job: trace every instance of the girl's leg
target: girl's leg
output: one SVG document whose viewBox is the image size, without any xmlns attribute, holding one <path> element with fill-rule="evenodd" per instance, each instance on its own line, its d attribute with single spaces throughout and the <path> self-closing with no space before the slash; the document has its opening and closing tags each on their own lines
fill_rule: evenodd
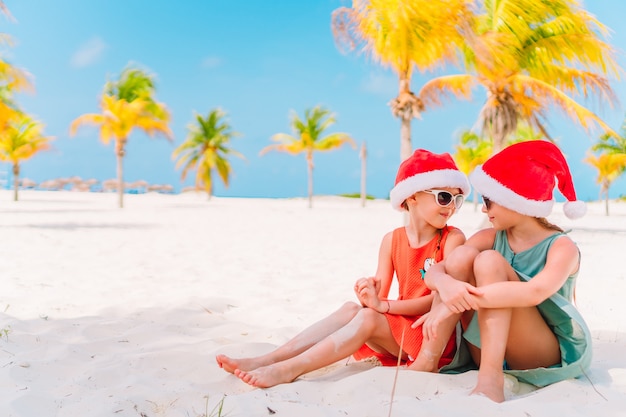
<svg viewBox="0 0 626 417">
<path fill-rule="evenodd" d="M 432 372 L 437 372 L 439 369 L 439 362 L 444 351 L 452 335 L 462 314 L 454 314 L 439 322 L 437 329 L 437 337 L 423 341 L 418 355 L 408 369 L 417 371 Z M 441 302 L 437 293 L 432 303 L 431 311 L 436 308 Z"/>
<path fill-rule="evenodd" d="M 377 347 L 381 347 L 387 352 L 399 352 L 399 347 L 394 339 L 385 316 L 371 309 L 366 308 L 360 310 L 356 316 L 347 324 L 327 337 L 315 344 L 309 349 L 286 360 L 258 368 L 252 371 L 235 370 L 234 374 L 245 382 L 256 387 L 270 387 L 275 385 L 292 381 L 301 375 L 334 363 L 354 353 L 366 342 L 371 342 Z"/>
<path fill-rule="evenodd" d="M 462 314 L 455 314 L 440 322 L 437 328 L 437 338 L 428 340 L 424 342 L 417 357 L 408 369 L 413 370 L 430 372 L 434 372 L 438 371 L 438 365 L 444 350 Z M 474 282 L 473 271 L 473 262 L 479 252 L 475 248 L 461 246 L 457 248 L 446 258 L 445 265 L 446 273 L 452 276 L 456 279 L 466 282 Z M 431 310 L 436 309 L 441 300 L 438 294 L 435 294 Z"/>
<path fill-rule="evenodd" d="M 232 358 L 222 354 L 216 355 L 216 360 L 219 366 L 228 372 L 232 373 L 237 369 L 241 371 L 251 371 L 261 366 L 265 366 L 291 358 L 305 351 L 318 342 L 344 326 L 352 320 L 363 307 L 353 302 L 347 302 L 330 315 L 307 328 L 283 345 L 268 353 L 260 356 L 247 358 Z"/>
<path fill-rule="evenodd" d="M 527 369 L 554 365 L 560 361 L 560 349 L 556 337 L 549 328 L 535 306 L 526 308 L 479 309 L 478 314 L 481 341 L 480 356 L 474 358 L 479 367 L 477 384 L 472 393 L 484 395 L 496 402 L 504 401 L 504 385 L 503 364 L 505 360 L 511 369 Z M 507 280 L 519 281 L 518 277 L 507 261 L 496 251 L 484 251 L 475 259 L 474 270 L 478 286 Z"/>
</svg>

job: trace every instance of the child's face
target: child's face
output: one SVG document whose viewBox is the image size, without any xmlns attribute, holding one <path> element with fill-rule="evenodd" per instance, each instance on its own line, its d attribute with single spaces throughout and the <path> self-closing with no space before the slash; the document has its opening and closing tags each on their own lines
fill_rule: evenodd
<svg viewBox="0 0 626 417">
<path fill-rule="evenodd" d="M 419 216 L 430 223 L 434 226 L 440 228 L 444 226 L 449 219 L 463 203 L 464 197 L 460 189 L 447 187 L 440 187 L 418 192 L 411 197 L 407 199 L 407 209 L 412 213 Z"/>
<path fill-rule="evenodd" d="M 483 197 L 483 203 L 481 211 L 486 214 L 494 229 L 499 230 L 504 230 L 511 227 L 519 222 L 520 217 L 524 217 L 524 215 L 496 203 L 488 198 Z"/>
</svg>

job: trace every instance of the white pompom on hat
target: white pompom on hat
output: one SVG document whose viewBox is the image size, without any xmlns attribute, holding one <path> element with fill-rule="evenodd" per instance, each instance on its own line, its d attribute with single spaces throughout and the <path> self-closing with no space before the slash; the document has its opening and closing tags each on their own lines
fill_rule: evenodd
<svg viewBox="0 0 626 417">
<path fill-rule="evenodd" d="M 409 158 L 402 162 L 398 170 L 394 187 L 390 193 L 390 198 L 393 209 L 402 210 L 402 204 L 407 198 L 420 191 L 428 190 L 434 188 L 460 188 L 463 194 L 467 196 L 470 192 L 471 188 L 467 176 L 458 169 L 450 154 L 446 153 L 440 154 L 436 154 L 424 149 L 417 149 Z"/>
<path fill-rule="evenodd" d="M 559 190 L 568 201 L 563 206 L 564 213 L 569 218 L 574 219 L 582 217 L 586 212 L 586 206 L 584 202 L 577 199 L 571 174 L 564 156 L 557 146 L 550 142 L 541 140 L 516 143 L 507 147 L 487 160 L 484 165 L 477 167 L 470 176 L 470 181 L 478 193 L 509 209 L 528 216 L 537 217 L 546 217 L 551 213 L 554 203 L 553 191 L 557 180 Z"/>
</svg>

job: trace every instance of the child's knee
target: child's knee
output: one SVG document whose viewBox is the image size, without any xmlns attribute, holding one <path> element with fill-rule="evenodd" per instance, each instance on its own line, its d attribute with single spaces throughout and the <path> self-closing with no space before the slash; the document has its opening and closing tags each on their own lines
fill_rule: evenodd
<svg viewBox="0 0 626 417">
<path fill-rule="evenodd" d="M 360 328 L 364 330 L 373 332 L 377 328 L 380 319 L 386 320 L 382 314 L 370 308 L 362 308 L 357 314 L 353 320 L 353 323 L 357 324 Z"/>
<path fill-rule="evenodd" d="M 351 316 L 355 316 L 363 307 L 361 305 L 351 301 L 347 301 L 349 302 L 346 302 L 341 306 L 340 311 L 341 311 Z"/>
<path fill-rule="evenodd" d="M 492 282 L 495 276 L 502 275 L 502 280 L 506 280 L 506 273 L 502 268 L 505 264 L 508 265 L 508 263 L 499 252 L 492 250 L 487 250 L 479 253 L 476 257 L 474 261 L 473 267 L 476 284 L 480 285 L 484 284 L 483 279 L 487 277 L 489 282 Z M 502 269 L 502 274 L 497 273 Z"/>
</svg>

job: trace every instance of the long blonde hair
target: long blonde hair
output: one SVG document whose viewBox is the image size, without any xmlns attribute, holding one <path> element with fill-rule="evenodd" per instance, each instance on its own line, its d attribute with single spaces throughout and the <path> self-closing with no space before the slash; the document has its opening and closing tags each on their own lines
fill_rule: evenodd
<svg viewBox="0 0 626 417">
<path fill-rule="evenodd" d="M 558 226 L 551 223 L 545 218 L 541 217 L 543 218 L 536 218 L 537 222 L 543 227 L 547 229 L 557 231 L 563 233 L 564 233 L 564 230 Z"/>
</svg>

